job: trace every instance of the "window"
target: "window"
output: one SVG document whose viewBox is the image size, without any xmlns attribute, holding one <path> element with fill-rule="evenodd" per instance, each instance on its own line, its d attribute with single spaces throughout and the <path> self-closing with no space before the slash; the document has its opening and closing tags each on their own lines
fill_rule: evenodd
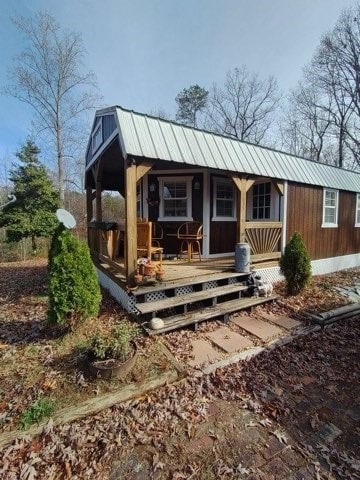
<svg viewBox="0 0 360 480">
<path fill-rule="evenodd" d="M 143 216 L 142 213 L 142 189 L 140 184 L 137 184 L 136 189 L 136 207 L 137 217 L 140 218 Z"/>
<path fill-rule="evenodd" d="M 230 221 L 236 220 L 235 213 L 235 192 L 233 184 L 230 180 L 218 178 L 214 178 L 214 184 L 213 207 L 213 220 Z"/>
<path fill-rule="evenodd" d="M 324 189 L 323 198 L 323 220 L 322 227 L 337 227 L 338 219 L 338 191 L 336 190 Z"/>
<path fill-rule="evenodd" d="M 356 227 L 360 227 L 360 193 L 357 193 L 356 200 L 356 210 L 355 225 Z"/>
<path fill-rule="evenodd" d="M 253 193 L 252 218 L 255 220 L 270 219 L 271 213 L 271 182 L 264 183 L 260 183 L 254 184 L 253 189 Z"/>
<path fill-rule="evenodd" d="M 92 135 L 92 153 L 93 153 L 99 148 L 103 141 L 102 128 L 102 120 L 101 118 L 95 130 Z"/>
<path fill-rule="evenodd" d="M 159 178 L 160 190 L 160 219 L 187 220 L 192 220 L 191 203 L 191 193 L 192 177 L 166 178 Z"/>
</svg>

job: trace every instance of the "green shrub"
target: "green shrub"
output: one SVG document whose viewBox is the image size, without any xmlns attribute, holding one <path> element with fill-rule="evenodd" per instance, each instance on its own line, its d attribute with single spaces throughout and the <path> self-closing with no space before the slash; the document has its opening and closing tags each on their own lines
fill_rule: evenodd
<svg viewBox="0 0 360 480">
<path fill-rule="evenodd" d="M 280 266 L 281 272 L 285 277 L 287 284 L 287 290 L 289 294 L 298 294 L 305 286 L 309 284 L 311 277 L 311 260 L 301 236 L 298 232 L 295 232 L 286 246 L 284 253 L 280 259 Z"/>
<path fill-rule="evenodd" d="M 47 398 L 44 398 L 39 400 L 30 406 L 22 415 L 20 419 L 20 425 L 21 429 L 25 430 L 29 428 L 32 424 L 36 423 L 40 423 L 41 420 L 47 417 L 51 416 L 55 409 L 55 405 L 53 401 Z"/>
<path fill-rule="evenodd" d="M 98 314 L 101 295 L 96 272 L 90 256 L 89 250 L 86 244 L 78 240 L 64 227 L 61 224 L 56 230 L 52 240 L 49 255 L 49 308 L 48 317 L 51 322 L 66 326 L 73 329 L 78 322 Z"/>
</svg>

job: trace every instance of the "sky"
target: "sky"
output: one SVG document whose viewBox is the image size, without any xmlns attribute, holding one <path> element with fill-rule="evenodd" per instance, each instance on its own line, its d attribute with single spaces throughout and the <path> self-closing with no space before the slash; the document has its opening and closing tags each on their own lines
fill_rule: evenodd
<svg viewBox="0 0 360 480">
<path fill-rule="evenodd" d="M 355 2 L 348 0 L 60 0 L 0 0 L 0 87 L 7 82 L 7 72 L 15 56 L 20 53 L 24 45 L 23 38 L 10 20 L 17 15 L 32 16 L 35 12 L 47 10 L 63 28 L 81 33 L 86 52 L 85 66 L 96 73 L 100 92 L 103 98 L 99 107 L 118 105 L 140 112 L 147 112 L 163 110 L 171 116 L 175 115 L 176 108 L 175 97 L 182 89 L 197 83 L 208 90 L 215 83 L 223 85 L 226 73 L 231 69 L 245 65 L 262 78 L 274 75 L 284 95 L 295 87 L 301 76 L 303 67 L 309 62 L 318 45 L 322 35 L 334 26 L 343 8 L 350 6 Z M 31 132 L 32 111 L 18 100 L 0 95 L 0 178 L 13 153 L 18 150 Z"/>
</svg>

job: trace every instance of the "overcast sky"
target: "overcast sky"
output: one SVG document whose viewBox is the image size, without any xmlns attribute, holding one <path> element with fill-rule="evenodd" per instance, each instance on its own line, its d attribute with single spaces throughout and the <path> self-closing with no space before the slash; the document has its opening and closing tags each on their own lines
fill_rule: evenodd
<svg viewBox="0 0 360 480">
<path fill-rule="evenodd" d="M 324 33 L 333 27 L 343 8 L 352 5 L 354 1 L 342 0 L 0 0 L 0 84 L 5 82 L 7 69 L 13 57 L 22 50 L 22 39 L 9 17 L 19 14 L 29 16 L 38 10 L 46 10 L 56 18 L 62 27 L 80 32 L 87 52 L 86 66 L 96 73 L 103 100 L 102 106 L 119 105 L 141 112 L 162 109 L 171 115 L 175 114 L 175 96 L 184 88 L 196 83 L 208 89 L 215 82 L 222 85 L 227 71 L 243 64 L 264 78 L 274 74 L 284 94 L 295 86 L 300 78 L 303 66 L 309 61 Z M 18 100 L 0 97 L 0 162 L 18 149 L 31 131 L 31 111 Z"/>
</svg>

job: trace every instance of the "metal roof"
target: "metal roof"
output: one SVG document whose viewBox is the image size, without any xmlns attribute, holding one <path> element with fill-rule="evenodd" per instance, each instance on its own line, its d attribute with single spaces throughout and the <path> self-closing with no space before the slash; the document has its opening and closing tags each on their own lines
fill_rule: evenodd
<svg viewBox="0 0 360 480">
<path fill-rule="evenodd" d="M 111 108 L 117 112 L 118 125 L 120 129 L 120 141 L 125 154 L 130 155 L 176 162 L 191 165 L 273 178 L 349 191 L 360 192 L 360 173 L 309 160 L 279 151 L 251 144 L 221 135 L 185 126 L 169 121 L 127 110 L 119 106 Z M 98 116 L 110 110 L 97 111 Z"/>
</svg>

